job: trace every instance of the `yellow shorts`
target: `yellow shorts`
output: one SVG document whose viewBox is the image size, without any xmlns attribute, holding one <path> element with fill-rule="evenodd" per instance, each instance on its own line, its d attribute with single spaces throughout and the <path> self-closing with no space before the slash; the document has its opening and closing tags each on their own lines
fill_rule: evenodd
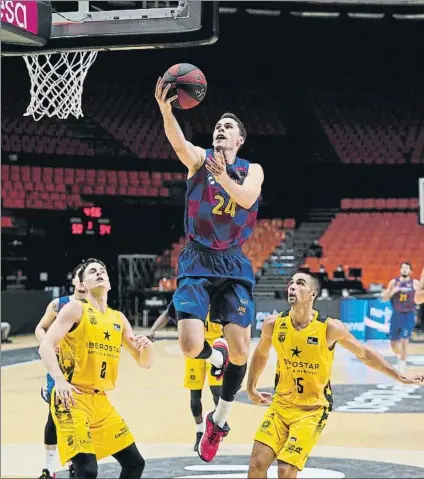
<svg viewBox="0 0 424 479">
<path fill-rule="evenodd" d="M 206 376 L 207 374 L 208 378 L 208 382 L 209 386 L 222 386 L 222 377 L 219 379 L 211 375 L 211 364 L 203 359 L 192 359 L 186 358 L 185 363 L 185 370 L 184 387 L 191 390 L 202 390 L 205 382 Z"/>
<path fill-rule="evenodd" d="M 60 460 L 62 465 L 79 453 L 95 454 L 98 460 L 116 453 L 132 444 L 134 439 L 126 423 L 112 405 L 104 392 L 93 394 L 85 393 L 73 395 L 75 403 L 68 411 L 61 406 L 55 406 L 55 394 L 53 389 L 51 410 L 57 431 L 57 437 Z"/>
<path fill-rule="evenodd" d="M 261 424 L 253 440 L 263 443 L 273 449 L 278 460 L 288 463 L 302 470 L 326 423 L 329 412 L 329 408 L 320 406 L 309 411 L 290 405 L 284 405 L 274 399 L 264 416 Z"/>
</svg>

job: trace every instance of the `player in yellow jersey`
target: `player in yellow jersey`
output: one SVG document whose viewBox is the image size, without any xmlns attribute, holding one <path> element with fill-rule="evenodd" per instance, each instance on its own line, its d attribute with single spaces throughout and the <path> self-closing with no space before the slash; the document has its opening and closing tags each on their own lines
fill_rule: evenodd
<svg viewBox="0 0 424 479">
<path fill-rule="evenodd" d="M 120 478 L 133 479 L 141 477 L 145 463 L 137 448 L 127 425 L 108 400 L 106 391 L 114 389 L 118 374 L 118 368 L 122 343 L 141 367 L 147 368 L 151 366 L 153 357 L 152 344 L 146 336 L 135 336 L 128 320 L 121 312 L 110 309 L 107 305 L 107 294 L 111 287 L 105 265 L 101 261 L 92 258 L 83 263 L 79 273 L 80 280 L 87 290 L 85 302 L 71 301 L 61 309 L 41 343 L 39 353 L 47 369 L 55 381 L 55 386 L 52 392 L 51 409 L 57 432 L 59 453 L 62 465 L 71 459 L 78 479 L 91 479 L 97 477 L 97 461 L 112 454 L 122 467 Z M 56 356 L 55 347 L 60 342 L 59 362 Z"/>
<path fill-rule="evenodd" d="M 215 407 L 218 403 L 222 385 L 222 376 L 218 377 L 211 374 L 211 364 L 204 359 L 193 359 L 185 357 L 185 370 L 184 387 L 190 390 L 190 408 L 196 424 L 196 439 L 193 450 L 197 452 L 200 441 L 204 431 L 204 425 L 202 413 L 203 409 L 201 399 L 206 376 L 208 377 L 208 383 L 213 396 Z M 160 315 L 152 326 L 147 335 L 152 341 L 155 336 L 155 332 L 163 328 L 170 320 L 176 323 L 175 314 L 175 310 L 172 300 L 166 310 Z M 222 325 L 210 321 L 209 313 L 205 322 L 205 339 L 212 347 L 215 340 L 224 337 Z"/>
<path fill-rule="evenodd" d="M 70 301 L 75 300 L 80 300 L 84 299 L 86 292 L 85 288 L 80 284 L 78 273 L 81 267 L 80 263 L 72 270 L 72 284 L 74 288 L 74 293 L 69 296 L 64 296 L 53 299 L 48 305 L 44 314 L 35 328 L 35 335 L 39 341 L 41 343 L 48 329 L 56 318 L 58 313 L 62 307 Z M 49 406 L 49 412 L 47 421 L 44 430 L 44 439 L 46 459 L 45 466 L 39 479 L 54 479 L 56 476 L 54 469 L 56 465 L 56 455 L 57 441 L 56 428 Z M 51 400 L 51 393 L 54 386 L 54 380 L 48 373 L 46 387 L 41 390 L 42 397 L 49 405 Z M 72 464 L 69 464 L 69 477 L 74 477 L 75 473 Z M 56 346 L 57 354 L 60 348 Z"/>
<path fill-rule="evenodd" d="M 340 320 L 321 317 L 313 307 L 314 302 L 319 293 L 319 282 L 313 275 L 306 273 L 296 273 L 289 282 L 288 295 L 290 310 L 270 317 L 264 323 L 261 336 L 249 367 L 247 390 L 250 398 L 256 404 L 271 403 L 255 436 L 253 449 L 250 460 L 248 478 L 266 478 L 269 467 L 277 457 L 279 478 L 295 478 L 306 462 L 325 425 L 332 407 L 332 395 L 330 381 L 331 371 L 336 343 L 350 351 L 366 365 L 383 373 L 396 380 L 406 384 L 418 384 L 423 382 L 424 375 L 406 376 L 397 371 L 378 353 L 372 348 L 357 341 Z M 274 395 L 257 391 L 257 382 L 267 362 L 272 345 L 275 349 L 278 357 L 278 381 Z"/>
</svg>

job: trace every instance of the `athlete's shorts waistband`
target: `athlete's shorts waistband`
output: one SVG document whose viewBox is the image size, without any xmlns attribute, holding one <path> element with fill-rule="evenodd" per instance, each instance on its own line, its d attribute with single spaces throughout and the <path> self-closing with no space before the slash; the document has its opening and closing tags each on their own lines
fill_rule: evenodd
<svg viewBox="0 0 424 479">
<path fill-rule="evenodd" d="M 241 252 L 242 251 L 242 247 L 240 246 L 236 246 L 228 248 L 224 250 L 216 250 L 208 247 L 199 243 L 192 241 L 187 241 L 185 248 L 185 249 L 189 249 L 208 252 L 214 255 L 224 255 Z"/>
</svg>

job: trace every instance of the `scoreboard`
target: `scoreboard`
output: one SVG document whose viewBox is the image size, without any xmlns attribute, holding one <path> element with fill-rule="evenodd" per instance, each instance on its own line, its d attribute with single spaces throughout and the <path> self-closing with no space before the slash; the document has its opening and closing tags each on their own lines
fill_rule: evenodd
<svg viewBox="0 0 424 479">
<path fill-rule="evenodd" d="M 84 207 L 78 215 L 75 215 L 70 218 L 70 231 L 72 235 L 79 236 L 110 236 L 112 233 L 112 227 L 110 219 L 103 216 L 103 212 L 101 207 L 91 206 L 93 207 Z"/>
</svg>

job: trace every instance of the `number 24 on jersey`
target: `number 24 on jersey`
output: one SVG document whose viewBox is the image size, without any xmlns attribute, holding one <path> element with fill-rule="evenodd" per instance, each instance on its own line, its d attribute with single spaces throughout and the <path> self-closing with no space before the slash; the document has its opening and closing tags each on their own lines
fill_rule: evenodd
<svg viewBox="0 0 424 479">
<path fill-rule="evenodd" d="M 213 214 L 220 215 L 224 213 L 229 215 L 232 217 L 234 217 L 236 213 L 236 203 L 231 197 L 229 198 L 227 203 L 225 205 L 225 198 L 222 196 L 218 194 L 219 195 L 215 195 L 215 200 L 216 198 L 217 202 L 216 206 L 212 209 Z"/>
</svg>

